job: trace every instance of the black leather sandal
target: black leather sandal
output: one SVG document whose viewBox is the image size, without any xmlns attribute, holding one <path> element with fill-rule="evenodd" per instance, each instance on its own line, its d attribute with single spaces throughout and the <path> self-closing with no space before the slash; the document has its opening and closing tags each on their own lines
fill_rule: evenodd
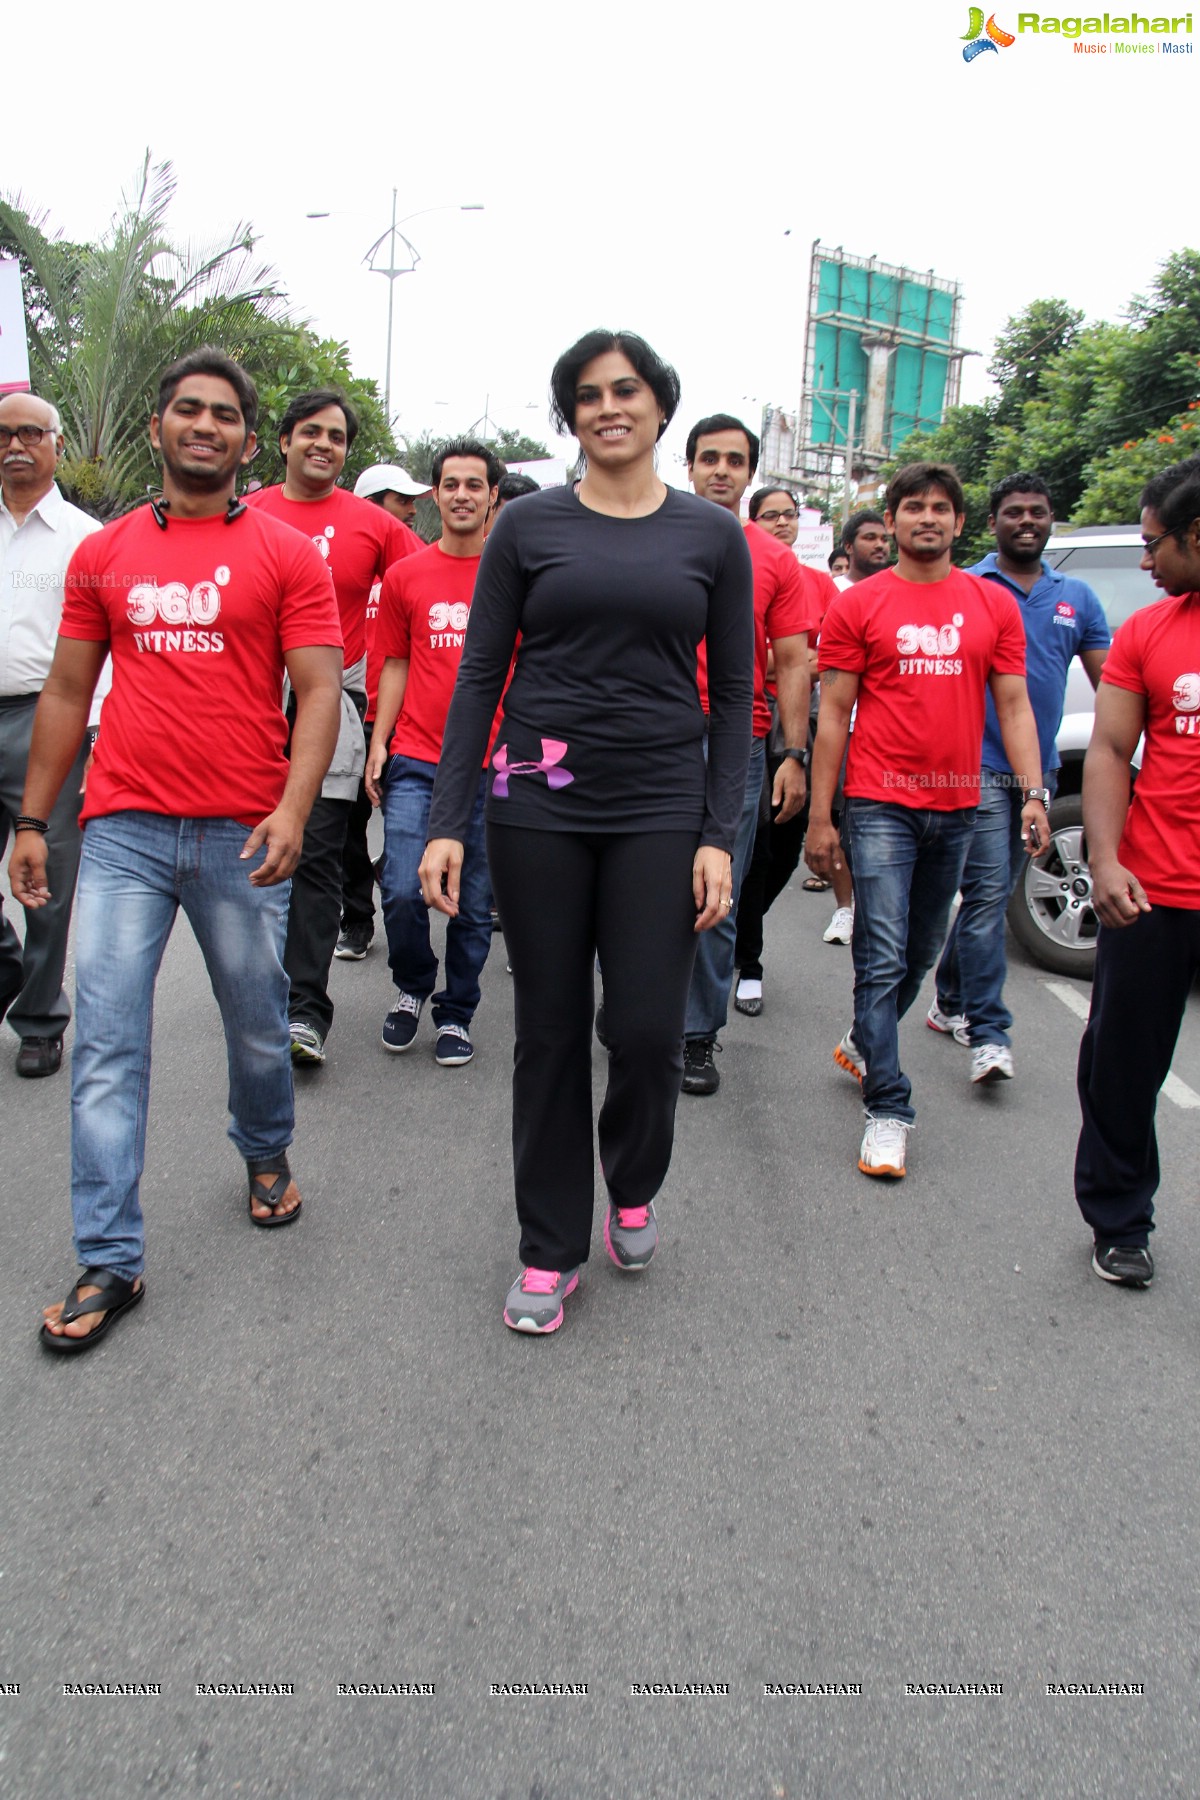
<svg viewBox="0 0 1200 1800">
<path fill-rule="evenodd" d="M 119 1317 L 143 1299 L 146 1284 L 139 1276 L 130 1281 L 107 1269 L 95 1268 L 85 1270 L 68 1293 L 60 1320 L 65 1324 L 94 1313 L 104 1312 L 103 1321 L 84 1336 L 53 1334 L 45 1323 L 41 1328 L 39 1337 L 44 1347 L 55 1353 L 74 1354 L 89 1350 L 104 1337 Z M 84 1285 L 97 1287 L 100 1292 L 81 1300 L 78 1291 Z M 142 1281 L 135 1288 L 134 1281 Z"/>
<path fill-rule="evenodd" d="M 274 1207 L 281 1203 L 292 1180 L 288 1159 L 286 1154 L 246 1163 L 250 1181 L 248 1207 L 251 1224 L 263 1228 L 283 1227 L 292 1223 L 300 1216 L 303 1202 L 299 1202 L 290 1212 L 260 1217 L 253 1212 L 253 1202 Z M 268 1189 L 256 1184 L 256 1177 L 276 1172 L 276 1178 Z"/>
</svg>

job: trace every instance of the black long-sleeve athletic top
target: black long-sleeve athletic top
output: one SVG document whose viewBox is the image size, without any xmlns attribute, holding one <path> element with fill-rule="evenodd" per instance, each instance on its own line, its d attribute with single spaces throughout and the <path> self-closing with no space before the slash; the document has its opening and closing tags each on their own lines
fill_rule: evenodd
<svg viewBox="0 0 1200 1800">
<path fill-rule="evenodd" d="M 526 496 L 505 506 L 485 545 L 432 799 L 429 836 L 465 839 L 489 731 L 516 646 L 517 657 L 489 770 L 488 821 L 553 831 L 621 832 L 695 828 L 701 841 L 732 853 L 751 747 L 754 648 L 751 562 L 743 530 L 731 512 L 671 488 L 656 513 L 637 519 L 614 518 L 587 508 L 569 486 Z M 706 722 L 697 691 L 697 645 L 706 637 L 710 704 L 707 769 L 703 749 Z"/>
</svg>

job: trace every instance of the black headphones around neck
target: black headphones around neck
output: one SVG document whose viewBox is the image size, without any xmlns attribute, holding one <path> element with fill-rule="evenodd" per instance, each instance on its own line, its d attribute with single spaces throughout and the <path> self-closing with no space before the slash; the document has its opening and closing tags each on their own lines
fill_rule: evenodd
<svg viewBox="0 0 1200 1800">
<path fill-rule="evenodd" d="M 171 504 L 164 495 L 151 493 L 149 504 L 154 521 L 161 530 L 166 531 L 168 524 L 167 513 Z M 247 509 L 244 501 L 233 495 L 228 502 L 224 522 L 228 525 L 241 516 Z"/>
</svg>

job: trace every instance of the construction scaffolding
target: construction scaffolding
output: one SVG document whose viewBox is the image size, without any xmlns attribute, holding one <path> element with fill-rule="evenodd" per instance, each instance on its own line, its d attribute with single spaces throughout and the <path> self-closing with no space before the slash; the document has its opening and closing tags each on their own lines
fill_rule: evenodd
<svg viewBox="0 0 1200 1800">
<path fill-rule="evenodd" d="M 847 517 L 861 489 L 874 493 L 880 468 L 911 432 L 936 429 L 946 409 L 959 403 L 962 358 L 972 353 L 958 343 L 962 293 L 960 283 L 820 245 L 813 243 L 805 337 L 803 392 L 794 414 L 771 406 L 762 412 L 765 478 L 784 481 Z"/>
</svg>

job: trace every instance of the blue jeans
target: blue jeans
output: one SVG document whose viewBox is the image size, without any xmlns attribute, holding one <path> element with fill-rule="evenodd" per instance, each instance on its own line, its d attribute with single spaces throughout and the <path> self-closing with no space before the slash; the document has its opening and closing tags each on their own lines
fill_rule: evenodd
<svg viewBox="0 0 1200 1800">
<path fill-rule="evenodd" d="M 910 1103 L 911 1085 L 899 1066 L 898 1023 L 912 1004 L 945 938 L 949 910 L 959 883 L 974 820 L 974 808 L 944 812 L 914 809 L 893 803 L 846 797 L 840 830 L 854 882 L 855 918 L 852 950 L 855 973 L 853 1036 L 868 1066 L 863 1085 L 864 1106 L 871 1117 L 896 1119 L 911 1124 L 916 1116 Z"/>
<path fill-rule="evenodd" d="M 479 978 L 490 949 L 492 937 L 492 895 L 486 857 L 484 822 L 486 773 L 482 771 L 464 849 L 458 916 L 447 922 L 444 989 L 435 993 L 439 964 L 431 945 L 429 911 L 423 899 L 417 872 L 425 848 L 436 765 L 393 754 L 387 766 L 383 792 L 384 850 L 380 887 L 390 966 L 396 987 L 424 1001 L 432 995 L 432 1015 L 437 1028 L 452 1022 L 468 1028 L 481 999 Z"/>
<path fill-rule="evenodd" d="M 717 924 L 699 936 L 686 1014 L 685 1039 L 714 1039 L 727 1022 L 728 1002 L 735 962 L 737 908 L 743 879 L 752 855 L 765 772 L 765 738 L 755 738 L 752 743 L 742 810 L 732 857 L 732 905 Z"/>
<path fill-rule="evenodd" d="M 984 768 L 981 775 L 980 799 L 961 882 L 962 902 L 943 951 L 936 978 L 937 1003 L 944 1014 L 965 1016 L 970 1022 L 970 1044 L 1009 1045 L 1012 1016 L 1002 1000 L 1006 976 L 1005 913 L 1026 860 L 1019 835 L 1023 793 L 1010 775 Z"/>
<path fill-rule="evenodd" d="M 202 951 L 223 1024 L 228 1054 L 230 1137 L 246 1161 L 282 1156 L 293 1138 L 294 1112 L 287 1012 L 288 984 L 282 961 L 291 884 L 255 889 L 247 878 L 265 855 L 239 862 L 249 828 L 234 821 L 124 812 L 93 819 L 85 827 L 77 898 L 76 1031 L 72 1069 L 72 1199 L 77 1257 L 85 1267 L 103 1267 L 129 1280 L 143 1271 L 144 1233 L 138 1187 L 144 1163 L 154 987 L 177 910 L 182 906 Z"/>
</svg>

